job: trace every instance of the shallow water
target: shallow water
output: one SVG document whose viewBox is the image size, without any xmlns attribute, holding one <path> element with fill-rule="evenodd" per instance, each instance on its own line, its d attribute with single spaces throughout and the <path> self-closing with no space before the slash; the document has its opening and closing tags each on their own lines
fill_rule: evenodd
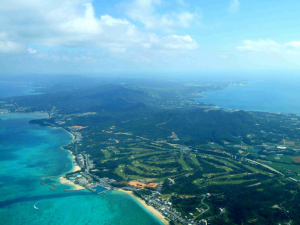
<svg viewBox="0 0 300 225">
<path fill-rule="evenodd" d="M 59 148 L 69 143 L 72 139 L 71 135 L 61 129 L 57 129 L 30 124 L 27 122 L 33 119 L 42 118 L 47 116 L 47 114 L 2 114 L 0 117 L 0 177 L 0 224 L 92 224 L 122 224 L 126 225 L 151 224 L 162 224 L 159 220 L 147 211 L 132 197 L 124 193 L 111 191 L 107 194 L 96 195 L 86 190 L 78 192 L 64 192 L 64 189 L 72 189 L 72 186 L 66 185 L 61 185 L 57 178 L 53 178 L 44 180 L 47 186 L 41 185 L 40 177 L 49 176 L 60 176 L 72 170 L 73 164 L 70 154 L 66 151 Z M 60 184 L 58 187 L 52 186 L 51 183 Z M 50 187 L 57 189 L 57 191 L 49 190 Z"/>
</svg>

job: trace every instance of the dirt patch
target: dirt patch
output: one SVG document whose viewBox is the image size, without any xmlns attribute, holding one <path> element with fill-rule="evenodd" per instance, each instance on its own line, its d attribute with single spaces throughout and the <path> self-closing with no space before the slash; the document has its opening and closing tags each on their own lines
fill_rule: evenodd
<svg viewBox="0 0 300 225">
<path fill-rule="evenodd" d="M 300 158 L 299 157 L 297 158 L 291 158 L 295 161 L 293 162 L 300 163 Z"/>
</svg>

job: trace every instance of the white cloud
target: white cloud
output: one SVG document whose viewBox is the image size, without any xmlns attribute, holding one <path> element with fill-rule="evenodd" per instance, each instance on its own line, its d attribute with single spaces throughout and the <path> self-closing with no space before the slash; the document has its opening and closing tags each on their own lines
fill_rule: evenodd
<svg viewBox="0 0 300 225">
<path fill-rule="evenodd" d="M 18 43 L 13 42 L 9 41 L 0 41 L 0 54 L 12 54 L 19 53 L 24 51 L 24 46 Z"/>
<path fill-rule="evenodd" d="M 36 54 L 37 52 L 37 50 L 36 49 L 28 48 L 27 51 L 29 54 Z"/>
<path fill-rule="evenodd" d="M 292 41 L 290 42 L 285 44 L 285 47 L 289 49 L 300 49 L 300 41 Z"/>
<path fill-rule="evenodd" d="M 126 14 L 132 19 L 140 22 L 146 26 L 146 28 L 157 29 L 164 29 L 168 32 L 171 28 L 178 27 L 182 27 L 186 28 L 191 26 L 194 23 L 198 22 L 200 15 L 197 13 L 192 13 L 188 11 L 184 11 L 176 12 L 172 11 L 164 14 L 159 14 L 155 8 L 159 6 L 163 3 L 159 0 L 135 0 L 127 6 Z M 185 4 L 184 0 L 179 0 L 178 4 Z"/>
<path fill-rule="evenodd" d="M 0 32 L 0 40 L 4 40 L 7 39 L 7 35 L 8 36 L 6 32 Z"/>
<path fill-rule="evenodd" d="M 94 38 L 101 33 L 101 27 L 99 21 L 95 16 L 93 7 L 90 0 L 74 0 L 70 1 L 64 0 L 14 0 L 6 1 L 0 0 L 0 32 L 9 30 L 14 39 L 20 42 L 33 43 L 39 45 L 55 46 L 60 45 L 75 45 L 80 42 L 87 42 Z"/>
<path fill-rule="evenodd" d="M 187 36 L 175 36 L 162 37 L 152 33 L 142 32 L 133 24 L 124 18 L 115 18 L 109 15 L 104 15 L 96 16 L 93 7 L 92 0 L 12 0 L 8 1 L 0 0 L 0 52 L 3 53 L 26 51 L 25 45 L 37 45 L 50 47 L 55 46 L 90 47 L 98 47 L 114 53 L 127 53 L 131 51 L 159 51 L 161 49 L 170 51 L 195 49 L 197 45 L 195 40 L 188 40 Z M 186 11 L 178 14 L 172 13 L 160 16 L 155 13 L 155 7 L 163 3 L 159 0 L 136 0 L 133 5 L 137 6 L 131 10 L 132 18 L 135 18 L 150 27 L 159 25 L 163 27 L 171 27 L 175 26 L 188 27 L 194 20 L 197 15 Z M 47 59 L 51 59 L 51 55 L 44 52 L 40 52 L 35 49 L 27 48 L 28 53 L 34 55 L 34 58 Z M 9 39 L 6 31 L 10 30 Z"/>
<path fill-rule="evenodd" d="M 281 44 L 269 39 L 265 39 L 267 40 L 260 40 L 256 41 L 248 40 L 243 41 L 243 45 L 236 47 L 236 49 L 240 51 L 257 52 L 271 53 L 275 53 L 283 55 L 283 54 L 290 55 L 299 55 L 300 53 L 300 41 L 293 41 L 286 43 Z"/>
<path fill-rule="evenodd" d="M 80 16 L 76 16 L 67 20 L 60 24 L 59 24 L 58 28 L 61 32 L 73 34 L 77 34 L 96 35 L 101 34 L 101 30 L 102 31 L 100 22 L 95 16 L 94 9 L 91 3 L 87 3 L 84 5 L 85 9 L 84 14 Z M 56 19 L 51 17 L 53 16 L 52 15 L 47 18 L 50 18 L 56 20 Z M 54 14 L 52 13 L 54 17 L 56 13 Z"/>
<path fill-rule="evenodd" d="M 8 34 L 5 32 L 1 32 L 0 35 L 0 54 L 14 54 L 23 52 L 25 49 L 23 45 L 22 44 L 11 41 L 8 38 Z"/>
<path fill-rule="evenodd" d="M 110 48 L 111 52 L 116 53 L 125 53 L 126 52 L 126 48 L 111 48 L 111 50 Z"/>
<path fill-rule="evenodd" d="M 234 13 L 238 11 L 240 6 L 240 4 L 239 0 L 231 0 L 229 8 L 229 12 Z"/>
<path fill-rule="evenodd" d="M 266 40 L 261 40 L 257 41 L 247 40 L 243 41 L 243 45 L 241 46 L 235 48 L 241 51 L 247 51 L 266 52 L 277 52 L 281 49 L 281 45 L 272 40 L 268 39 Z"/>
<path fill-rule="evenodd" d="M 184 36 L 171 35 L 164 38 L 164 39 L 166 43 L 164 45 L 165 48 L 168 49 L 187 50 L 190 50 L 198 48 L 198 44 L 189 36 L 190 35 Z"/>
<path fill-rule="evenodd" d="M 70 58 L 66 56 L 62 56 L 61 59 L 61 60 L 66 61 L 70 61 Z"/>
<path fill-rule="evenodd" d="M 190 26 L 190 25 L 193 21 L 195 19 L 195 15 L 189 12 L 183 12 L 181 13 L 177 16 L 179 23 L 182 27 L 186 27 L 186 28 Z"/>
<path fill-rule="evenodd" d="M 183 0 L 177 0 L 177 1 L 180 6 L 187 7 L 190 5 Z"/>
<path fill-rule="evenodd" d="M 95 63 L 98 61 L 93 58 L 88 56 L 82 56 L 80 57 L 76 57 L 74 58 L 76 62 L 82 62 Z"/>
<path fill-rule="evenodd" d="M 197 48 L 199 47 L 198 43 L 194 40 L 188 35 L 185 36 L 171 35 L 164 37 L 160 37 L 155 34 L 151 34 L 145 38 L 145 41 L 140 45 L 146 50 L 144 51 L 150 52 L 148 51 L 156 52 L 165 53 L 169 51 L 175 52 L 179 52 L 198 49 Z"/>
</svg>

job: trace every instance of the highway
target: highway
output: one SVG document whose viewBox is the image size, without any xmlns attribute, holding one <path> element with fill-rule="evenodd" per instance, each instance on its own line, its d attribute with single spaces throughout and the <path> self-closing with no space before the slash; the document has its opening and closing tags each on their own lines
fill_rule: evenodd
<svg viewBox="0 0 300 225">
<path fill-rule="evenodd" d="M 245 160 L 251 163 L 255 164 L 260 165 L 268 169 L 281 175 L 283 176 L 285 175 L 271 167 L 264 164 L 259 163 L 255 161 L 245 158 Z"/>
</svg>

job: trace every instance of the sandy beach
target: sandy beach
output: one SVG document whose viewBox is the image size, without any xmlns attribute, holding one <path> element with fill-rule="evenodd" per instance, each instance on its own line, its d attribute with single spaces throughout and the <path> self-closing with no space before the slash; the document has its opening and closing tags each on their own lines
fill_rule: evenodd
<svg viewBox="0 0 300 225">
<path fill-rule="evenodd" d="M 76 172 L 81 170 L 81 167 L 78 166 L 76 162 L 75 157 L 73 154 L 74 153 L 69 150 L 67 150 L 71 155 L 73 160 L 74 168 L 73 167 L 73 172 Z M 64 130 L 69 133 L 72 137 L 73 138 L 72 143 L 75 141 L 75 136 L 70 132 L 65 129 Z"/>
<path fill-rule="evenodd" d="M 61 184 L 66 184 L 74 186 L 76 190 L 80 190 L 85 189 L 85 188 L 77 184 L 75 184 L 71 181 L 63 177 L 60 177 L 60 180 Z"/>
<path fill-rule="evenodd" d="M 70 132 L 65 129 L 64 130 L 69 133 L 72 137 L 73 138 L 72 143 L 74 142 L 76 137 Z"/>
<path fill-rule="evenodd" d="M 73 161 L 73 163 L 74 167 L 72 172 L 76 172 L 81 170 L 81 167 L 78 166 L 76 162 L 75 157 L 71 151 L 70 150 L 66 150 L 71 154 Z"/>
<path fill-rule="evenodd" d="M 73 173 L 74 172 L 82 170 L 81 169 L 78 165 L 74 165 Z"/>
<path fill-rule="evenodd" d="M 76 172 L 81 170 L 81 167 L 78 166 L 76 162 L 75 157 L 71 151 L 66 149 L 63 147 L 60 149 L 66 150 L 71 154 L 73 162 L 74 167 L 72 172 Z M 72 143 L 75 141 L 75 136 L 70 132 L 63 128 L 59 128 L 62 129 L 69 133 L 72 137 L 73 138 Z"/>
<path fill-rule="evenodd" d="M 140 198 L 134 195 L 132 191 L 127 191 L 120 189 L 117 190 L 120 191 L 130 195 L 140 202 L 144 207 L 159 219 L 163 224 L 168 225 L 169 223 L 162 214 L 153 207 L 146 204 L 146 202 Z"/>
</svg>

